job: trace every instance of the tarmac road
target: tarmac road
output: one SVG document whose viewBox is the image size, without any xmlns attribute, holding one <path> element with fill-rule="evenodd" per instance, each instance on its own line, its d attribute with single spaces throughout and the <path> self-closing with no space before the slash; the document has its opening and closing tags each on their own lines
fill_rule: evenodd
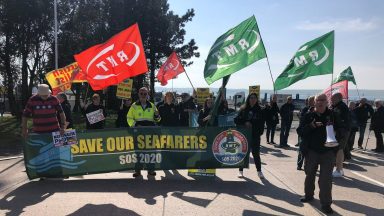
<svg viewBox="0 0 384 216">
<path fill-rule="evenodd" d="M 28 181 L 22 157 L 8 160 L 0 159 L 0 215 L 130 215 L 278 215 L 321 215 L 317 188 L 315 194 L 315 200 L 310 203 L 302 203 L 298 200 L 303 193 L 304 171 L 296 171 L 296 148 L 282 149 L 265 143 L 265 137 L 262 136 L 262 152 L 263 172 L 266 178 L 262 180 L 258 179 L 252 158 L 250 168 L 244 170 L 245 178 L 241 179 L 237 177 L 237 169 L 223 169 L 217 170 L 217 178 L 194 179 L 188 176 L 186 170 L 172 171 L 158 171 L 156 178 L 148 178 L 145 171 L 143 179 L 134 179 L 131 172 L 120 172 L 73 177 L 63 180 Z M 384 154 L 378 154 L 371 151 L 354 150 L 353 159 L 345 163 L 345 178 L 334 179 L 333 192 L 333 202 L 334 215 L 384 215 Z M 292 128 L 289 143 L 292 147 L 297 141 L 296 132 Z M 368 144 L 368 150 L 375 147 L 375 137 L 370 137 Z"/>
</svg>

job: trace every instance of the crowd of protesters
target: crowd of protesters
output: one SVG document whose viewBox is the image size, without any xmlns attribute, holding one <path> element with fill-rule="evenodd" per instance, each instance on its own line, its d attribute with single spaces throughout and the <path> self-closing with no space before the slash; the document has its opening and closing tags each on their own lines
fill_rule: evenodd
<svg viewBox="0 0 384 216">
<path fill-rule="evenodd" d="M 138 101 L 134 102 L 129 99 L 122 100 L 120 106 L 117 111 L 117 117 L 114 125 L 119 128 L 122 127 L 145 126 L 154 125 L 172 127 L 186 127 L 190 126 L 190 119 L 191 113 L 198 113 L 197 123 L 201 127 L 207 126 L 210 121 L 210 126 L 218 126 L 218 121 L 217 117 L 211 122 L 211 113 L 214 101 L 213 97 L 206 98 L 202 106 L 198 105 L 195 98 L 187 93 L 181 93 L 181 103 L 176 102 L 175 94 L 171 92 L 165 93 L 164 99 L 156 105 L 149 101 L 148 89 L 144 87 L 139 90 Z M 333 113 L 333 117 L 340 119 L 343 124 L 339 128 L 335 128 L 336 136 L 340 144 L 337 156 L 337 171 L 336 176 L 342 175 L 342 161 L 347 160 L 351 158 L 351 151 L 354 147 L 356 133 L 359 132 L 357 143 L 359 149 L 363 149 L 364 136 L 367 126 L 368 119 L 372 119 L 369 129 L 377 138 L 376 152 L 384 152 L 382 136 L 384 129 L 384 109 L 382 100 L 376 100 L 374 103 L 376 108 L 376 112 L 364 97 L 356 103 L 350 100 L 348 106 L 343 102 L 341 94 L 334 94 L 327 105 Z M 71 112 L 71 107 L 65 94 L 61 93 L 56 96 L 52 96 L 48 85 L 43 84 L 39 85 L 37 94 L 30 98 L 23 113 L 24 121 L 28 117 L 33 117 L 33 130 L 36 132 L 51 132 L 58 129 L 74 128 L 74 124 Z M 259 104 L 259 99 L 257 99 L 257 106 L 260 106 L 263 124 L 266 126 L 266 140 L 267 144 L 274 144 L 278 147 L 284 148 L 289 147 L 288 140 L 293 119 L 295 107 L 290 96 L 288 96 L 286 102 L 280 108 L 277 104 L 276 95 L 272 95 L 270 102 L 263 105 Z M 82 112 L 83 116 L 99 110 L 103 113 L 104 119 L 107 115 L 107 111 L 100 101 L 100 95 L 94 93 L 90 104 L 81 103 Z M 307 113 L 313 112 L 315 106 L 314 99 L 316 97 L 312 96 L 306 99 L 306 106 L 299 112 L 299 121 L 301 121 Z M 222 98 L 220 104 L 217 110 L 217 115 L 225 115 L 236 111 L 228 106 L 228 101 Z M 105 119 L 91 124 L 86 117 L 86 129 L 101 129 L 105 128 Z M 138 112 L 149 109 L 157 115 L 156 120 L 142 120 L 148 116 L 148 112 Z M 275 142 L 275 131 L 280 122 L 280 141 L 277 145 Z M 302 168 L 303 157 L 299 153 L 298 162 L 298 171 Z M 301 149 L 302 138 L 298 132 L 298 141 L 297 145 Z M 144 115 L 139 117 L 142 121 L 137 122 L 132 120 L 136 115 Z M 50 112 L 55 113 L 55 117 L 46 114 L 48 105 L 50 108 Z M 27 134 L 26 127 L 22 127 L 24 134 Z M 239 115 L 244 111 L 242 106 L 240 109 Z M 48 125 L 48 123 L 53 125 L 43 127 L 40 125 Z M 253 95 L 248 95 L 247 101 Z M 248 106 L 246 101 L 244 106 Z"/>
<path fill-rule="evenodd" d="M 304 189 L 305 195 L 300 201 L 307 202 L 313 200 L 316 174 L 318 167 L 322 170 L 319 177 L 320 199 L 323 211 L 327 213 L 332 213 L 331 203 L 332 177 L 336 178 L 344 176 L 343 161 L 351 159 L 354 146 L 356 133 L 359 132 L 357 148 L 363 149 L 364 136 L 368 120 L 371 119 L 369 130 L 373 132 L 376 138 L 376 148 L 372 151 L 379 152 L 384 152 L 384 147 L 382 133 L 384 133 L 384 110 L 383 101 L 379 100 L 374 101 L 376 111 L 368 104 L 366 99 L 362 98 L 358 103 L 352 101 L 345 105 L 341 93 L 336 93 L 330 98 L 323 94 L 309 97 L 306 101 L 306 105 L 299 113 L 299 124 L 297 128 L 298 142 L 298 149 L 297 170 L 302 170 L 303 164 L 306 175 Z M 259 178 L 264 178 L 261 167 L 260 149 L 262 136 L 266 125 L 266 142 L 281 148 L 293 147 L 288 144 L 288 139 L 293 119 L 295 107 L 291 97 L 287 97 L 287 102 L 278 108 L 275 94 L 272 96 L 270 102 L 264 105 L 260 104 L 257 94 L 250 93 L 245 102 L 237 113 L 228 106 L 228 102 L 222 97 L 218 107 L 216 116 L 212 116 L 212 111 L 214 107 L 214 97 L 206 98 L 202 107 L 197 105 L 195 98 L 186 93 L 181 94 L 181 103 L 176 103 L 175 96 L 171 91 L 166 93 L 163 101 L 156 105 L 149 100 L 149 91 L 145 86 L 138 90 L 138 100 L 134 102 L 129 99 L 122 101 L 117 113 L 116 127 L 137 127 L 148 126 L 187 127 L 191 125 L 191 113 L 198 113 L 197 121 L 199 127 L 218 126 L 218 115 L 237 114 L 233 121 L 237 126 L 250 128 L 252 132 L 250 148 Z M 39 133 L 58 131 L 63 134 L 65 129 L 74 127 L 71 111 L 71 107 L 64 92 L 52 97 L 48 85 L 42 84 L 38 86 L 38 92 L 29 99 L 23 113 L 22 124 L 22 134 L 25 138 L 28 134 L 27 123 L 27 118 L 33 117 L 33 131 Z M 103 119 L 97 122 L 91 122 L 86 117 L 86 130 L 105 129 L 105 118 L 107 114 L 105 107 L 101 104 L 99 94 L 93 94 L 91 104 L 81 104 L 82 112 L 85 116 L 97 111 L 102 113 Z M 280 141 L 277 145 L 274 139 L 276 128 L 280 122 Z M 337 145 L 333 147 L 326 147 L 327 140 L 334 135 Z M 148 175 L 156 175 L 155 170 L 149 166 Z M 333 126 L 333 135 L 328 134 L 328 126 Z M 238 176 L 241 178 L 245 175 L 240 167 Z M 141 176 L 140 170 L 135 170 L 134 177 Z"/>
</svg>

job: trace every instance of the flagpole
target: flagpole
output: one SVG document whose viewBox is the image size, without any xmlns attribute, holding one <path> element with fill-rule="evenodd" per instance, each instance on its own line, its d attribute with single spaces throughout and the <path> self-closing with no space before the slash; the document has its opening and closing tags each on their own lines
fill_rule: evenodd
<svg viewBox="0 0 384 216">
<path fill-rule="evenodd" d="M 266 49 L 265 52 L 266 57 L 269 70 L 269 71 L 273 85 L 273 90 L 274 94 L 276 94 L 275 85 L 275 84 L 271 70 L 271 69 L 268 56 L 267 53 Z M 263 41 L 261 34 L 260 35 L 261 41 Z"/>
<path fill-rule="evenodd" d="M 58 48 L 57 31 L 57 0 L 54 0 L 54 32 L 55 48 L 55 69 L 58 69 Z"/>
<path fill-rule="evenodd" d="M 273 90 L 274 94 L 276 94 L 275 85 L 273 84 L 275 84 L 271 70 L 269 60 L 267 55 L 266 53 L 266 57 L 269 70 L 271 78 L 273 85 Z"/>
<path fill-rule="evenodd" d="M 196 91 L 188 75 L 186 71 L 184 71 L 192 87 L 194 91 Z"/>
<path fill-rule="evenodd" d="M 332 98 L 333 87 L 333 71 L 332 69 L 331 82 L 330 95 Z M 328 99 L 330 102 L 331 98 L 328 98 Z"/>
<path fill-rule="evenodd" d="M 355 85 L 356 87 L 356 89 L 358 93 L 359 99 L 361 99 L 358 87 L 357 88 L 357 84 Z"/>
</svg>

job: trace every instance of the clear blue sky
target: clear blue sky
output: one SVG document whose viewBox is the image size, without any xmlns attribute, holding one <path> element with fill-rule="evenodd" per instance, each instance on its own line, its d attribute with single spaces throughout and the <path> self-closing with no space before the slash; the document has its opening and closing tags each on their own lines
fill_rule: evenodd
<svg viewBox="0 0 384 216">
<path fill-rule="evenodd" d="M 194 64 L 186 69 L 195 87 L 218 87 L 222 84 L 220 80 L 208 86 L 203 77 L 204 61 L 211 46 L 218 37 L 250 16 L 255 15 L 268 56 L 273 76 L 275 79 L 283 70 L 293 55 L 302 44 L 335 29 L 335 53 L 334 74 L 336 75 L 349 66 L 351 66 L 354 73 L 357 84 L 360 89 L 384 89 L 384 0 L 325 0 L 321 1 L 307 0 L 274 1 L 268 0 L 169 0 L 170 9 L 182 16 L 190 8 L 195 9 L 195 17 L 186 25 L 187 39 L 195 38 L 201 57 L 194 59 Z M 265 58 L 234 74 L 228 84 L 228 88 L 246 88 L 250 85 L 261 85 L 261 89 L 272 89 L 272 83 Z M 311 77 L 294 84 L 286 89 L 324 89 L 331 83 L 331 75 L 322 75 L 324 76 Z M 190 86 L 185 74 L 181 74 L 173 83 L 173 87 L 186 87 Z M 172 87 L 171 80 L 166 87 Z M 350 89 L 355 87 L 350 82 Z"/>
</svg>

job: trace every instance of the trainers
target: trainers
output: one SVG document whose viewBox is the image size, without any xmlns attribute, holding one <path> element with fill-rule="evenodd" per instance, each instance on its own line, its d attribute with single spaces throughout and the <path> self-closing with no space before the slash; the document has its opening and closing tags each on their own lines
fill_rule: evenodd
<svg viewBox="0 0 384 216">
<path fill-rule="evenodd" d="M 343 176 L 343 171 L 341 171 L 335 170 L 332 174 L 333 177 L 338 178 Z"/>
<path fill-rule="evenodd" d="M 333 213 L 333 209 L 329 206 L 331 205 L 325 205 L 327 206 L 322 206 L 321 208 L 322 212 L 323 212 L 327 214 L 332 214 Z"/>
<path fill-rule="evenodd" d="M 138 172 L 134 172 L 133 175 L 134 178 L 141 176 L 141 172 L 139 170 Z"/>
<path fill-rule="evenodd" d="M 155 176 L 156 176 L 156 172 L 154 171 L 148 171 L 148 175 Z"/>
<path fill-rule="evenodd" d="M 244 177 L 243 172 L 244 171 L 239 171 L 237 176 L 239 177 L 237 178 L 243 178 Z"/>
<path fill-rule="evenodd" d="M 262 172 L 260 171 L 258 171 L 258 176 L 260 179 L 264 179 L 265 178 Z"/>
</svg>

